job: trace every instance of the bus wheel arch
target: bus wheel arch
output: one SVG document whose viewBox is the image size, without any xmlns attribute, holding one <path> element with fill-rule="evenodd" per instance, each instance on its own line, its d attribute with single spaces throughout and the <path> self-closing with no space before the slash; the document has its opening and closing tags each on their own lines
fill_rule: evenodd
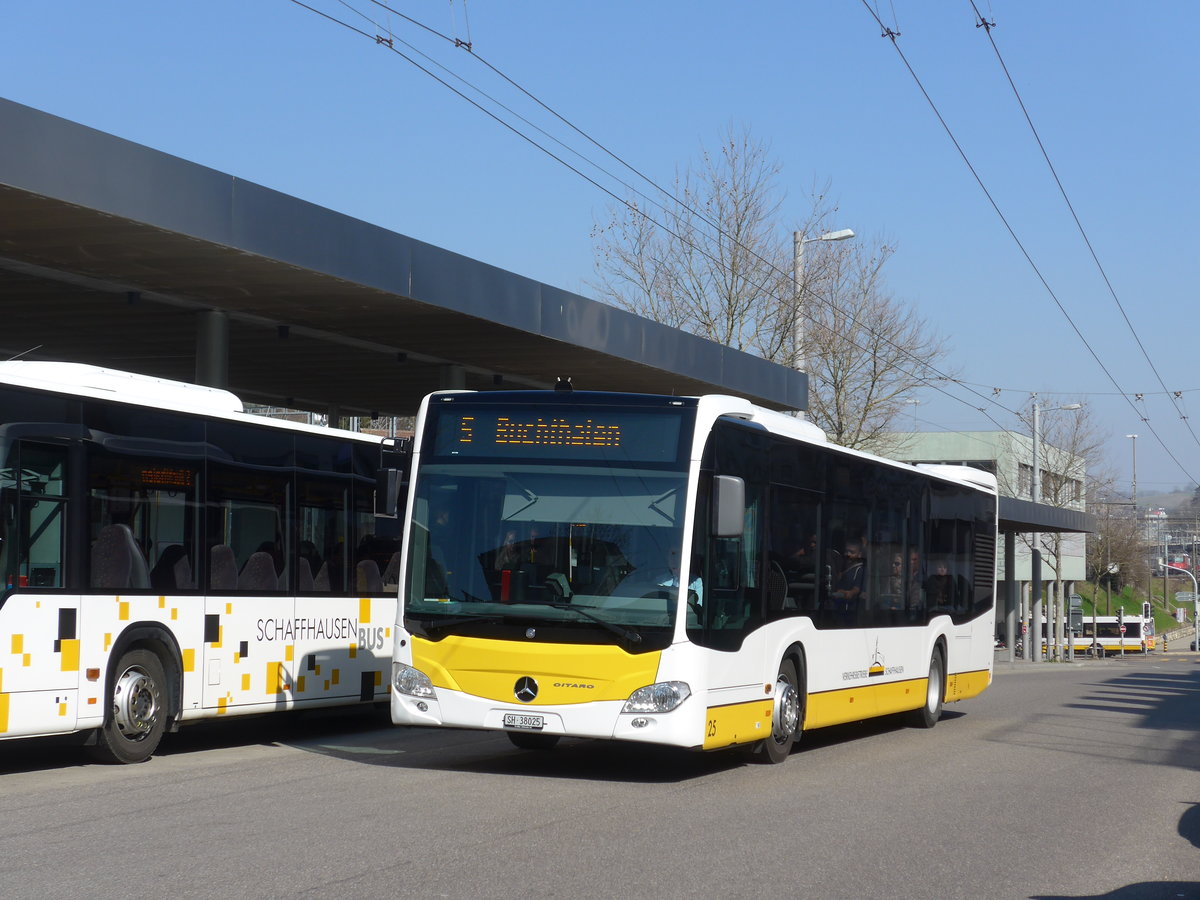
<svg viewBox="0 0 1200 900">
<path fill-rule="evenodd" d="M 931 728 L 935 726 L 940 717 L 944 703 L 948 684 L 946 643 L 942 636 L 935 641 L 931 654 L 925 696 L 922 706 L 908 714 L 908 723 L 914 727 Z"/>
<path fill-rule="evenodd" d="M 750 751 L 752 761 L 776 765 L 786 760 L 802 733 L 807 704 L 805 655 L 801 646 L 793 644 L 783 655 L 778 667 L 775 684 L 772 692 L 773 702 L 770 736 L 751 745 Z"/>
<path fill-rule="evenodd" d="M 181 707 L 181 662 L 177 645 L 169 633 L 154 624 L 130 627 L 118 639 L 110 656 L 103 695 L 105 706 L 104 723 L 89 736 L 87 746 L 90 754 L 99 761 L 125 764 L 145 761 L 151 756 L 166 732 L 177 730 Z"/>
</svg>

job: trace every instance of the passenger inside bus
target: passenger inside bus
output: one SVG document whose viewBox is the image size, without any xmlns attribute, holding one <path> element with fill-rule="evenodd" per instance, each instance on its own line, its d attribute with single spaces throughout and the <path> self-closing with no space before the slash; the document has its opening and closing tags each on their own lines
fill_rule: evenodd
<svg viewBox="0 0 1200 900">
<path fill-rule="evenodd" d="M 883 591 L 879 598 L 879 608 L 890 613 L 895 613 L 903 610 L 903 593 L 905 585 L 903 556 L 898 552 L 892 554 L 890 569 L 884 580 Z"/>
<path fill-rule="evenodd" d="M 932 613 L 948 612 L 953 608 L 955 600 L 955 581 L 949 570 L 949 563 L 944 559 L 939 558 L 934 561 L 934 570 L 925 583 L 926 595 L 929 608 Z"/>
<path fill-rule="evenodd" d="M 830 595 L 837 618 L 847 624 L 853 622 L 864 590 L 866 569 L 863 542 L 852 540 L 846 543 L 843 555 L 844 562 L 842 570 L 837 579 Z"/>
</svg>

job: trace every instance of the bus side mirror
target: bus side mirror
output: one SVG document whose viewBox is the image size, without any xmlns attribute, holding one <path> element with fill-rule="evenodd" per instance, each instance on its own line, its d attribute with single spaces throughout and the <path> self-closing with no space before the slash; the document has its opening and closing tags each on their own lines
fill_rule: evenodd
<svg viewBox="0 0 1200 900">
<path fill-rule="evenodd" d="M 395 518 L 399 515 L 400 495 L 407 484 L 411 462 L 412 442 L 411 438 L 386 438 L 381 446 L 381 468 L 376 472 L 375 513 L 377 517 Z"/>
<path fill-rule="evenodd" d="M 398 517 L 400 491 L 403 485 L 402 472 L 395 469 L 379 469 L 376 474 L 375 503 L 375 517 L 394 518 Z"/>
<path fill-rule="evenodd" d="M 735 476 L 718 475 L 714 477 L 713 494 L 713 536 L 719 538 L 735 538 L 743 536 L 745 520 L 745 487 L 743 479 Z"/>
</svg>

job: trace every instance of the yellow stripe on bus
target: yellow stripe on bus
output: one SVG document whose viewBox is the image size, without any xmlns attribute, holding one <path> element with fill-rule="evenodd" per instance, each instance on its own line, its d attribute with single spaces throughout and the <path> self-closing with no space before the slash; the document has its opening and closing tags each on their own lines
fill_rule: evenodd
<svg viewBox="0 0 1200 900">
<path fill-rule="evenodd" d="M 882 716 L 921 708 L 925 701 L 928 685 L 927 677 L 895 682 L 862 684 L 854 687 L 812 694 L 808 697 L 804 728 L 813 729 L 862 720 L 874 716 Z M 987 669 L 948 675 L 945 696 L 946 701 L 954 701 L 978 695 L 991 683 L 991 674 Z"/>
<path fill-rule="evenodd" d="M 950 701 L 955 701 L 976 696 L 982 693 L 992 682 L 992 673 L 988 670 L 971 671 L 948 675 L 946 699 Z"/>
<path fill-rule="evenodd" d="M 771 734 L 773 698 L 768 697 L 753 701 L 716 707 L 709 707 L 706 712 L 706 725 L 703 749 L 708 750 L 740 743 L 748 743 L 764 739 Z"/>
<path fill-rule="evenodd" d="M 919 708 L 924 702 L 927 679 L 914 679 L 897 682 L 877 683 L 866 683 L 848 688 L 810 694 L 807 700 L 804 728 L 813 729 L 862 720 L 870 717 Z"/>
<path fill-rule="evenodd" d="M 634 690 L 655 682 L 661 655 L 659 651 L 631 654 L 613 645 L 566 645 L 469 638 L 454 636 L 436 642 L 414 637 L 412 641 L 413 665 L 429 677 L 436 688 L 461 691 L 470 695 L 506 703 L 513 703 L 516 678 L 531 676 L 538 682 L 537 704 L 553 705 L 627 699 Z"/>
</svg>

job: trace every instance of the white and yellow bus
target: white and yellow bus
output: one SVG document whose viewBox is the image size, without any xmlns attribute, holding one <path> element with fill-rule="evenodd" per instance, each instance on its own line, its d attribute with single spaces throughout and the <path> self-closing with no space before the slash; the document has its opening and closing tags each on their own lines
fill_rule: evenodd
<svg viewBox="0 0 1200 900">
<path fill-rule="evenodd" d="M 1084 617 L 1081 633 L 1073 638 L 1075 655 L 1089 655 L 1100 657 L 1125 654 L 1145 654 L 1156 648 L 1156 639 L 1153 619 L 1130 614 L 1124 617 L 1123 622 L 1115 616 Z"/>
<path fill-rule="evenodd" d="M 385 442 L 377 437 L 245 415 L 238 397 L 223 391 L 69 363 L 0 362 L 0 575 L 0 739 L 83 732 L 97 757 L 122 763 L 145 760 L 166 732 L 191 719 L 386 700 L 397 589 L 383 587 L 389 560 L 399 565 L 398 523 L 374 516 L 374 491 Z"/>
<path fill-rule="evenodd" d="M 504 730 L 518 747 L 545 749 L 564 736 L 626 740 L 701 749 L 744 745 L 759 759 L 782 762 L 803 730 L 901 712 L 926 728 L 937 722 L 943 703 L 980 694 L 991 682 L 997 495 L 993 475 L 965 467 L 907 465 L 832 446 L 813 424 L 723 395 L 696 398 L 555 391 L 433 394 L 421 406 L 415 442 L 392 678 L 391 718 L 401 724 Z"/>
</svg>

